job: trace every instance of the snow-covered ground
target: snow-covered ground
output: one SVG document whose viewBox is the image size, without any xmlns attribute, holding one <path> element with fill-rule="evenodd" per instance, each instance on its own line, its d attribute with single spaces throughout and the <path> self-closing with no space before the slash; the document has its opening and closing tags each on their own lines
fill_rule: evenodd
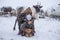
<svg viewBox="0 0 60 40">
<path fill-rule="evenodd" d="M 26 37 L 19 35 L 17 35 L 18 31 L 18 25 L 16 25 L 16 31 L 13 31 L 13 28 L 16 17 L 0 17 L 0 40 L 60 40 L 60 21 L 54 19 L 48 18 L 47 17 L 43 19 L 41 17 L 39 20 L 35 20 L 34 22 L 35 28 L 36 31 L 35 36 L 31 37 Z"/>
</svg>

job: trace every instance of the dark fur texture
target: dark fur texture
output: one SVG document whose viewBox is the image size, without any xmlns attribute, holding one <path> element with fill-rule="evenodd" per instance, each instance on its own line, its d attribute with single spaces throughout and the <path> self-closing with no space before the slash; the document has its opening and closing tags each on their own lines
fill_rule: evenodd
<svg viewBox="0 0 60 40">
<path fill-rule="evenodd" d="M 42 6 L 38 5 L 33 5 L 33 6 L 36 10 L 36 12 L 40 12 L 40 8 L 42 8 Z"/>
</svg>

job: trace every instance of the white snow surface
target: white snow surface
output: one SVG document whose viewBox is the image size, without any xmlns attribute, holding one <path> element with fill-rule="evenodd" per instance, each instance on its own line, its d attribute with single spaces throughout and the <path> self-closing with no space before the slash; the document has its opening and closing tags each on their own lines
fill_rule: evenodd
<svg viewBox="0 0 60 40">
<path fill-rule="evenodd" d="M 16 29 L 17 30 L 13 31 L 13 27 L 15 22 L 16 17 L 12 16 L 14 17 L 0 17 L 0 40 L 60 40 L 60 21 L 54 19 L 48 18 L 43 18 L 45 19 L 41 18 L 39 19 L 34 21 L 35 28 L 36 34 L 35 32 L 35 36 L 31 37 L 26 37 L 19 35 L 17 35 L 18 31 L 18 25 L 16 25 Z"/>
</svg>

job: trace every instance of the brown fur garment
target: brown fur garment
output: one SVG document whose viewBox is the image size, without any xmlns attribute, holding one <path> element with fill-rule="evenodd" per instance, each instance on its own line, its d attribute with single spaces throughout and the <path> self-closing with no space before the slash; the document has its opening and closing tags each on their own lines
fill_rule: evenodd
<svg viewBox="0 0 60 40">
<path fill-rule="evenodd" d="M 32 14 L 32 11 L 30 7 L 29 7 L 23 12 L 27 14 Z"/>
</svg>

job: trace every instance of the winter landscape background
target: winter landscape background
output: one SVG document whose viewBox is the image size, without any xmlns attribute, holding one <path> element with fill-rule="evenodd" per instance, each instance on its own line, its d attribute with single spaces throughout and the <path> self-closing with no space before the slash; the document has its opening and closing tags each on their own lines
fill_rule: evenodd
<svg viewBox="0 0 60 40">
<path fill-rule="evenodd" d="M 29 6 L 36 5 L 38 1 L 39 2 L 39 4 L 40 2 L 43 7 L 43 9 L 46 9 L 44 10 L 49 9 L 52 7 L 56 8 L 60 2 L 60 0 L 0 0 L 0 7 L 5 6 L 10 6 L 14 8 L 21 6 Z"/>
<path fill-rule="evenodd" d="M 35 32 L 35 36 L 31 37 L 24 37 L 20 35 L 17 35 L 18 31 L 18 25 L 16 25 L 16 31 L 13 31 L 13 27 L 15 22 L 16 17 L 15 16 L 9 17 L 11 16 L 7 17 L 0 16 L 0 40 L 60 40 L 60 18 L 59 20 L 57 19 L 58 20 L 51 18 L 47 17 L 43 18 L 41 18 L 37 20 L 34 21 L 35 28 L 36 34 Z M 60 0 L 0 0 L 0 8 L 4 6 L 10 6 L 16 9 L 17 7 L 24 6 L 31 6 L 37 4 L 38 1 L 40 5 L 41 2 L 41 6 L 42 5 L 44 10 L 46 10 L 50 11 L 51 8 L 55 8 L 57 12 L 58 10 L 59 12 L 60 8 L 59 10 L 60 6 L 58 8 L 58 4 L 60 4 Z"/>
</svg>

